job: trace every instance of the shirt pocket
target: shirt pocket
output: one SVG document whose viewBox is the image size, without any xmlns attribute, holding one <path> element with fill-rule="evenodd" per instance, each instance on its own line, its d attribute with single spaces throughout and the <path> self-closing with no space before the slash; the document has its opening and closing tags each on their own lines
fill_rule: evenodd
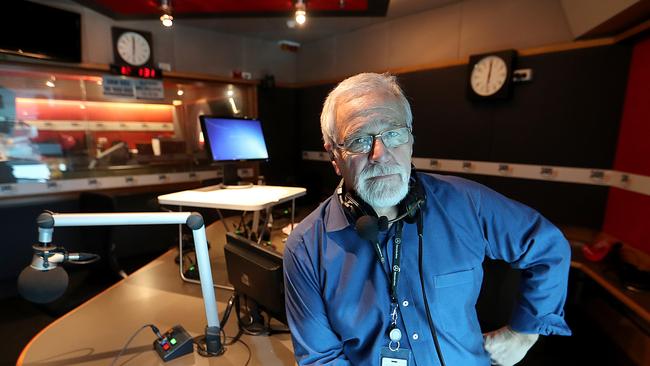
<svg viewBox="0 0 650 366">
<path fill-rule="evenodd" d="M 439 275 L 434 276 L 434 284 L 435 288 L 441 288 L 448 287 L 470 283 L 474 281 L 474 268 L 470 269 L 452 273 Z"/>
<path fill-rule="evenodd" d="M 446 331 L 450 332 L 452 337 L 466 337 L 473 333 L 479 328 L 475 308 L 476 301 L 480 290 L 480 274 L 476 268 L 468 269 L 446 274 L 436 275 L 433 277 L 434 283 L 434 297 L 433 301 L 438 317 L 434 322 L 439 323 Z"/>
</svg>

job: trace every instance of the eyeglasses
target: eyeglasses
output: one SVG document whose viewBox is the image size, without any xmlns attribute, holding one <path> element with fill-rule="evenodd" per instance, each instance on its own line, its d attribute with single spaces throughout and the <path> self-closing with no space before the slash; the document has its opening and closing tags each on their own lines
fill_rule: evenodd
<svg viewBox="0 0 650 366">
<path fill-rule="evenodd" d="M 353 137 L 344 141 L 341 145 L 337 143 L 337 147 L 354 154 L 363 154 L 371 151 L 375 138 L 379 137 L 387 148 L 393 148 L 409 143 L 411 134 L 410 128 L 406 127 L 400 127 L 400 128 L 384 131 L 375 135 L 368 135 L 357 137 Z"/>
</svg>

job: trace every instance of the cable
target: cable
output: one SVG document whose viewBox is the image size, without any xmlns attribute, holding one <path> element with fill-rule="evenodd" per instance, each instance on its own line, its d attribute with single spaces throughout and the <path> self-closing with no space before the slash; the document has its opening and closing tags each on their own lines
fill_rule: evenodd
<svg viewBox="0 0 650 366">
<path fill-rule="evenodd" d="M 234 337 L 230 337 L 226 336 L 225 332 L 222 328 L 221 331 L 222 335 L 223 334 L 224 341 L 221 343 L 224 345 L 232 345 L 238 342 L 243 344 L 246 348 L 248 353 L 248 357 L 244 365 L 244 366 L 248 365 L 252 357 L 252 352 L 248 344 L 242 340 L 240 338 L 243 333 L 241 329 L 239 330 L 238 334 Z M 227 340 L 230 339 L 230 341 Z"/>
<path fill-rule="evenodd" d="M 263 322 L 260 329 L 253 329 L 249 328 L 253 325 L 260 324 L 255 322 L 255 320 L 251 314 L 250 308 L 248 306 L 248 301 L 245 295 L 245 306 L 248 311 L 248 315 L 251 321 L 247 324 L 242 321 L 240 311 L 240 302 L 238 297 L 235 303 L 235 308 L 238 324 L 238 328 L 246 334 L 254 336 L 265 335 L 269 335 L 269 328 Z M 262 322 L 265 320 L 262 317 Z"/>
<path fill-rule="evenodd" d="M 163 338 L 162 337 L 157 327 L 152 324 L 145 324 L 134 333 L 129 339 L 121 350 L 113 360 L 111 363 L 111 366 L 115 365 L 115 364 L 119 358 L 124 352 L 135 337 L 144 329 L 148 327 L 150 327 L 159 339 Z"/>
<path fill-rule="evenodd" d="M 79 253 L 82 254 L 84 258 L 82 259 L 77 260 L 73 260 L 67 259 L 67 263 L 79 265 L 82 265 L 94 263 L 100 260 L 101 260 L 101 256 L 91 253 Z"/>
<path fill-rule="evenodd" d="M 428 302 L 423 275 L 423 222 L 422 213 L 418 213 L 418 218 L 417 225 L 418 231 L 419 253 L 419 273 L 421 285 L 421 289 L 423 296 L 427 318 L 429 324 L 429 328 L 433 339 L 437 355 L 440 362 L 441 366 L 445 366 L 444 358 L 443 357 L 438 340 L 434 324 L 431 315 L 429 307 Z"/>
<path fill-rule="evenodd" d="M 236 301 L 237 295 L 236 293 L 233 293 L 229 299 L 227 303 L 227 305 L 220 323 L 222 329 L 225 328 L 227 322 L 231 313 L 233 306 L 234 302 Z"/>
<path fill-rule="evenodd" d="M 246 343 L 242 340 L 239 338 L 237 338 L 237 339 L 233 341 L 233 343 L 236 342 L 242 343 L 246 348 L 248 352 L 248 357 L 244 365 L 245 366 L 247 366 L 249 363 L 252 357 L 252 352 L 250 348 L 247 343 Z"/>
</svg>

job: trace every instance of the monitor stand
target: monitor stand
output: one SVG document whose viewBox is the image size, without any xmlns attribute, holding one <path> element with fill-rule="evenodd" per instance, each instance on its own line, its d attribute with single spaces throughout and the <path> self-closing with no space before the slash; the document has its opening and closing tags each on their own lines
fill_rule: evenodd
<svg viewBox="0 0 650 366">
<path fill-rule="evenodd" d="M 278 329 L 272 328 L 270 324 L 271 320 L 271 316 L 268 313 L 266 320 L 257 303 L 249 299 L 245 299 L 245 305 L 247 310 L 246 315 L 250 318 L 246 321 L 241 319 L 242 312 L 240 300 L 241 294 L 236 291 L 234 291 L 229 300 L 222 319 L 222 329 L 225 325 L 234 307 L 235 313 L 235 317 L 238 324 L 239 333 L 235 338 L 239 337 L 243 334 L 254 335 L 252 336 L 264 335 L 269 336 L 275 334 L 281 334 L 290 333 L 289 329 Z"/>
<path fill-rule="evenodd" d="M 225 189 L 236 189 L 249 188 L 253 186 L 252 182 L 247 184 L 241 185 L 239 184 L 238 167 L 237 163 L 224 163 L 222 169 L 223 175 L 223 179 L 220 188 Z"/>
</svg>

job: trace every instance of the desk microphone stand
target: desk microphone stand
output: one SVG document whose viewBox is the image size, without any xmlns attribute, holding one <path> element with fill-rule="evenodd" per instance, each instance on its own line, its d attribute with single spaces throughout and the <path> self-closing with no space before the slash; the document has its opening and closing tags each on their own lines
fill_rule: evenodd
<svg viewBox="0 0 650 366">
<path fill-rule="evenodd" d="M 56 263 L 47 261 L 52 255 L 52 251 L 57 248 L 50 245 L 52 241 L 54 227 L 137 225 L 186 224 L 193 232 L 194 241 L 201 286 L 207 322 L 205 330 L 205 336 L 199 345 L 199 349 L 204 351 L 198 353 L 204 356 L 217 356 L 223 354 L 224 350 L 220 336 L 221 329 L 218 317 L 218 312 L 212 277 L 204 223 L 202 216 L 198 213 L 182 212 L 151 212 L 129 213 L 97 213 L 57 214 L 49 212 L 45 212 L 38 216 L 39 245 L 33 247 L 35 252 L 31 267 L 40 271 L 56 268 Z"/>
</svg>

